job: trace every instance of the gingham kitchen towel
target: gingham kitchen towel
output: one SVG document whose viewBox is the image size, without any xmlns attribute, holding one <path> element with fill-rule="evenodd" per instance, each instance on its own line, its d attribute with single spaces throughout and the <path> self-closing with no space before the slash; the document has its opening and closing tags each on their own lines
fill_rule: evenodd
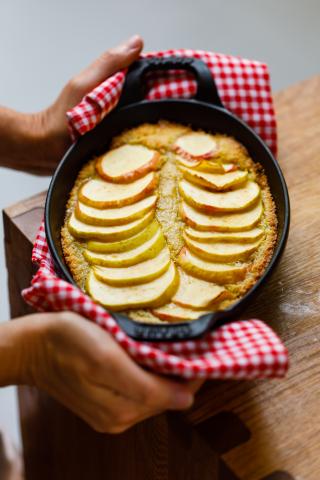
<svg viewBox="0 0 320 480">
<path fill-rule="evenodd" d="M 144 54 L 142 57 L 158 57 L 177 56 L 192 57 L 203 60 L 209 68 L 216 83 L 220 97 L 225 107 L 242 119 L 255 130 L 266 143 L 276 156 L 277 150 L 276 122 L 272 99 L 269 74 L 267 65 L 260 62 L 227 55 L 220 54 L 199 50 L 179 49 Z M 109 78 L 91 92 L 85 96 L 80 104 L 67 113 L 71 135 L 75 139 L 94 128 L 116 105 L 120 97 L 125 78 L 125 72 L 121 71 Z M 196 83 L 191 74 L 180 70 L 163 73 L 154 72 L 148 76 L 148 86 L 146 98 L 151 100 L 165 98 L 185 98 L 192 97 L 196 91 Z"/>
<path fill-rule="evenodd" d="M 288 353 L 278 336 L 264 323 L 259 320 L 236 321 L 219 328 L 199 340 L 171 343 L 138 342 L 128 337 L 121 329 L 108 312 L 80 290 L 58 277 L 55 272 L 42 225 L 39 231 L 33 250 L 32 261 L 39 265 L 39 269 L 32 281 L 31 287 L 23 291 L 23 298 L 39 311 L 51 311 L 72 310 L 97 323 L 109 333 L 135 361 L 159 373 L 177 375 L 184 378 L 263 378 L 284 376 L 288 367 Z M 169 51 L 146 54 L 147 57 L 154 55 L 160 57 L 176 55 L 200 58 L 206 62 L 214 77 L 222 100 L 225 106 L 252 126 L 275 153 L 276 149 L 276 127 L 267 66 L 259 62 L 201 51 L 185 50 L 167 50 Z M 104 82 L 85 97 L 80 104 L 67 113 L 69 126 L 74 139 L 92 129 L 115 107 L 119 99 L 125 78 L 125 72 L 120 72 Z M 149 78 L 147 98 L 152 99 L 167 97 L 190 97 L 196 92 L 196 83 L 187 73 L 179 71 L 164 74 L 154 74 Z"/>
<path fill-rule="evenodd" d="M 187 379 L 202 378 L 223 378 L 227 379 L 281 377 L 285 375 L 288 367 L 288 352 L 278 337 L 266 324 L 259 320 L 253 319 L 245 321 L 238 321 L 222 326 L 199 340 L 168 343 L 137 342 L 126 335 L 107 311 L 76 287 L 57 277 L 55 273 L 45 237 L 44 226 L 42 225 L 37 236 L 32 255 L 32 261 L 39 264 L 40 268 L 33 279 L 31 287 L 22 292 L 24 299 L 38 311 L 54 311 L 71 310 L 80 314 L 97 323 L 109 333 L 135 361 L 159 373 L 176 375 Z"/>
</svg>

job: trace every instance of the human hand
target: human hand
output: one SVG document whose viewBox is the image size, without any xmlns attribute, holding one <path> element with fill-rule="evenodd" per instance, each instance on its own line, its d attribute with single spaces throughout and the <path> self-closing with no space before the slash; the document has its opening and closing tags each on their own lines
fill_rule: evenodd
<svg viewBox="0 0 320 480">
<path fill-rule="evenodd" d="M 202 382 L 184 383 L 159 376 L 144 370 L 133 361 L 112 338 L 109 334 L 96 325 L 71 312 L 32 315 L 13 323 L 20 324 L 28 322 L 27 332 L 24 336 L 24 347 L 28 354 L 23 363 L 27 367 L 23 374 L 24 382 L 35 385 L 48 393 L 78 415 L 96 430 L 100 432 L 118 433 L 147 418 L 168 410 L 182 410 L 191 406 L 194 392 L 199 388 Z"/>
<path fill-rule="evenodd" d="M 118 71 L 129 66 L 134 61 L 138 58 L 143 46 L 143 41 L 139 36 L 135 35 L 127 41 L 116 47 L 105 52 L 84 70 L 72 78 L 63 89 L 54 104 L 39 114 L 40 115 L 39 122 L 42 124 L 48 147 L 48 141 L 51 147 L 47 149 L 47 155 L 51 149 L 52 153 L 45 159 L 48 166 L 55 166 L 57 162 L 70 144 L 66 118 L 66 112 L 79 103 L 85 95 L 106 79 Z"/>
<path fill-rule="evenodd" d="M 30 114 L 17 112 L 4 107 L 0 107 L 0 166 L 8 167 L 44 175 L 51 174 L 71 142 L 68 131 L 66 116 L 66 112 L 80 102 L 85 95 L 107 78 L 119 70 L 125 68 L 138 58 L 143 46 L 143 42 L 139 36 L 134 36 L 128 41 L 104 53 L 88 67 L 69 81 L 53 104 L 43 111 Z"/>
</svg>

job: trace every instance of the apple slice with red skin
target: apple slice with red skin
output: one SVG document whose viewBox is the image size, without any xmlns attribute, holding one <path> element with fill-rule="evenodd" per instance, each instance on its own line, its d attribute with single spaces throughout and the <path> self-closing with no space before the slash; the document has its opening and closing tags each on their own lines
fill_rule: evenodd
<svg viewBox="0 0 320 480">
<path fill-rule="evenodd" d="M 238 168 L 237 164 L 231 163 L 223 163 L 210 161 L 202 160 L 196 167 L 195 165 L 195 169 L 198 170 L 202 172 L 213 173 L 213 174 L 218 173 L 226 173 L 237 170 Z"/>
<path fill-rule="evenodd" d="M 71 216 L 68 222 L 68 228 L 71 234 L 76 238 L 94 240 L 99 240 L 109 242 L 114 242 L 129 238 L 142 230 L 151 222 L 154 217 L 154 213 L 151 211 L 143 217 L 124 225 L 114 226 L 105 226 L 89 225 L 82 222 L 77 219 L 74 213 Z"/>
<path fill-rule="evenodd" d="M 213 232 L 217 231 L 224 232 L 233 232 L 246 231 L 252 229 L 259 221 L 263 213 L 263 205 L 260 200 L 257 204 L 247 211 L 236 213 L 217 214 L 207 215 L 197 210 L 185 202 L 181 202 L 180 207 L 180 215 L 184 222 L 192 227 L 196 230 L 202 231 Z"/>
<path fill-rule="evenodd" d="M 157 195 L 151 195 L 133 204 L 117 208 L 106 208 L 108 209 L 95 208 L 78 201 L 75 210 L 75 216 L 81 221 L 93 225 L 107 226 L 127 224 L 137 219 L 142 217 L 150 211 L 155 210 L 157 199 Z"/>
<path fill-rule="evenodd" d="M 219 161 L 202 160 L 190 159 L 186 159 L 180 156 L 176 156 L 178 166 L 186 167 L 197 171 L 216 174 L 222 174 L 230 172 L 238 169 L 237 165 L 233 163 L 222 163 Z"/>
<path fill-rule="evenodd" d="M 254 228 L 250 230 L 237 232 L 208 232 L 198 231 L 188 226 L 185 230 L 185 234 L 190 238 L 199 242 L 211 243 L 223 241 L 224 242 L 250 243 L 258 240 L 264 236 L 264 230 L 261 228 Z"/>
<path fill-rule="evenodd" d="M 180 306 L 172 302 L 168 304 L 153 310 L 151 312 L 153 315 L 164 321 L 175 323 L 173 322 L 185 322 L 195 320 L 201 316 L 210 313 L 210 311 L 206 311 L 192 310 L 192 309 Z"/>
<path fill-rule="evenodd" d="M 241 170 L 237 170 L 222 174 L 218 173 L 217 174 L 205 172 L 198 171 L 194 169 L 183 167 L 178 167 L 182 173 L 184 178 L 189 181 L 196 184 L 211 190 L 216 191 L 222 191 L 238 187 L 246 182 L 248 177 L 248 172 Z"/>
<path fill-rule="evenodd" d="M 245 260 L 253 254 L 259 246 L 262 240 L 251 243 L 228 243 L 224 242 L 208 243 L 202 243 L 191 239 L 184 235 L 184 237 L 186 244 L 191 251 L 199 257 L 209 261 L 224 262 L 235 262 Z"/>
<path fill-rule="evenodd" d="M 78 199 L 85 204 L 97 208 L 116 208 L 135 203 L 151 194 L 158 184 L 158 174 L 151 172 L 146 175 L 128 184 L 117 184 L 105 181 L 101 179 L 89 179 L 80 189 L 78 195 Z"/>
<path fill-rule="evenodd" d="M 98 159 L 96 163 L 96 169 L 99 175 L 105 180 L 115 183 L 129 183 L 138 179 L 150 172 L 159 169 L 161 165 L 161 155 L 157 152 L 141 145 L 132 145 L 124 145 L 109 151 Z"/>
<path fill-rule="evenodd" d="M 242 264 L 236 264 L 214 263 L 213 261 L 205 260 L 192 253 L 185 247 L 183 247 L 178 256 L 177 263 L 189 274 L 198 278 L 220 284 L 234 283 L 244 279 L 247 271 L 246 265 Z"/>
<path fill-rule="evenodd" d="M 179 191 L 183 198 L 192 206 L 208 214 L 220 212 L 236 212 L 248 208 L 255 203 L 260 195 L 260 188 L 256 182 L 249 181 L 242 187 L 235 190 L 224 192 L 216 192 L 208 191 L 193 184 L 185 180 L 181 180 L 179 183 Z"/>
<path fill-rule="evenodd" d="M 217 143 L 211 135 L 205 133 L 199 132 L 193 132 L 180 136 L 176 141 L 173 148 L 180 155 L 185 158 L 189 160 L 196 159 L 206 159 L 215 157 L 213 156 L 218 152 Z"/>
<path fill-rule="evenodd" d="M 179 164 L 188 168 L 195 168 L 199 166 L 201 162 L 201 160 L 189 159 L 183 158 L 185 157 L 179 156 L 177 155 L 176 157 L 178 165 L 180 165 Z M 217 167 L 218 171 L 222 171 L 222 167 L 217 163 Z"/>
</svg>

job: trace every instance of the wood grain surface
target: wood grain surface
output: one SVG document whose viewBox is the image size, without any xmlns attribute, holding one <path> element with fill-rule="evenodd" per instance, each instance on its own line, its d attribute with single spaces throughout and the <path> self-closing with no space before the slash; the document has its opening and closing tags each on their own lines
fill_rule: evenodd
<svg viewBox="0 0 320 480">
<path fill-rule="evenodd" d="M 319 389 L 320 377 L 320 255 L 319 240 L 320 226 L 318 211 L 320 207 L 320 77 L 315 77 L 276 94 L 275 99 L 279 137 L 279 161 L 289 188 L 292 216 L 289 240 L 282 260 L 276 271 L 250 308 L 243 314 L 243 318 L 261 318 L 268 322 L 280 335 L 289 349 L 291 366 L 288 376 L 282 380 L 248 381 L 208 381 L 198 394 L 194 408 L 185 414 L 164 414 L 144 422 L 126 433 L 115 437 L 96 433 L 65 409 L 37 390 L 24 387 L 20 390 L 20 407 L 27 480 L 71 480 L 75 479 L 150 480 L 320 480 L 320 430 L 319 423 L 320 401 Z M 44 195 L 42 194 L 7 209 L 4 213 L 7 261 L 12 316 L 18 316 L 28 311 L 20 298 L 20 290 L 29 283 L 33 271 L 30 262 L 31 245 L 43 211 Z"/>
</svg>

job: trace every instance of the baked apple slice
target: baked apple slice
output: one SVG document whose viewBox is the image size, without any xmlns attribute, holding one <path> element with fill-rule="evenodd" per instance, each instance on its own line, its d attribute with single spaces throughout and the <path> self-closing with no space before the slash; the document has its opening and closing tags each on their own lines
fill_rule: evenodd
<svg viewBox="0 0 320 480">
<path fill-rule="evenodd" d="M 180 281 L 178 289 L 176 293 L 172 298 L 172 302 L 183 307 L 194 309 L 205 309 L 209 307 L 213 304 L 225 298 L 229 294 L 224 287 L 202 280 L 192 277 L 181 269 L 179 269 Z"/>
<path fill-rule="evenodd" d="M 199 166 L 201 162 L 201 160 L 191 159 L 187 159 L 181 156 L 178 156 L 177 154 L 176 158 L 178 165 L 189 168 L 195 168 Z M 223 170 L 221 166 L 217 162 L 217 171 L 222 172 L 223 172 Z"/>
<path fill-rule="evenodd" d="M 263 213 L 263 206 L 261 201 L 248 211 L 239 213 L 215 215 L 207 215 L 198 211 L 183 201 L 180 206 L 180 211 L 182 219 L 196 230 L 205 231 L 237 232 L 244 230 L 249 230 L 255 226 L 259 221 Z"/>
<path fill-rule="evenodd" d="M 176 156 L 177 160 L 178 166 L 194 169 L 194 170 L 204 172 L 216 174 L 222 174 L 237 170 L 238 166 L 233 163 L 223 163 L 219 161 L 201 160 L 189 159 L 185 159 L 184 157 Z"/>
<path fill-rule="evenodd" d="M 146 227 L 151 222 L 154 217 L 154 213 L 151 211 L 143 217 L 127 224 L 116 226 L 104 226 L 90 225 L 82 222 L 77 219 L 74 213 L 71 216 L 68 223 L 68 228 L 70 232 L 74 237 L 82 239 L 102 240 L 112 242 L 128 238 L 136 234 Z"/>
<path fill-rule="evenodd" d="M 160 276 L 169 268 L 171 261 L 169 249 L 165 246 L 156 257 L 147 260 L 131 266 L 125 267 L 112 268 L 95 266 L 93 269 L 95 276 L 101 281 L 114 286 L 123 286 L 136 285 L 149 282 Z"/>
<path fill-rule="evenodd" d="M 127 251 L 112 253 L 98 253 L 87 250 L 84 251 L 84 255 L 86 259 L 90 264 L 111 267 L 121 267 L 130 266 L 154 257 L 158 254 L 165 245 L 165 240 L 162 231 L 159 227 L 154 236 L 142 244 L 135 248 Z"/>
<path fill-rule="evenodd" d="M 185 234 L 190 238 L 199 242 L 220 242 L 218 241 L 228 242 L 249 243 L 258 240 L 264 236 L 264 230 L 257 227 L 247 231 L 235 232 L 206 232 L 198 231 L 188 226 L 185 230 Z"/>
<path fill-rule="evenodd" d="M 158 169 L 161 164 L 161 157 L 159 153 L 144 146 L 140 145 L 132 145 L 128 144 L 111 150 L 99 158 L 96 163 L 96 169 L 99 175 L 104 179 L 110 182 L 119 183 L 128 183 L 138 179 L 150 172 Z"/>
<path fill-rule="evenodd" d="M 204 160 L 200 162 L 199 166 L 195 167 L 197 171 L 215 174 L 218 173 L 222 174 L 227 173 L 234 171 L 238 169 L 238 165 L 233 163 L 221 163 L 210 161 L 206 161 Z M 221 169 L 217 169 L 217 165 L 220 165 Z"/>
<path fill-rule="evenodd" d="M 248 176 L 248 172 L 240 170 L 232 171 L 228 173 L 221 174 L 217 173 L 217 174 L 205 172 L 198 171 L 190 168 L 180 167 L 180 171 L 182 172 L 184 178 L 189 181 L 196 184 L 214 191 L 222 191 L 243 185 L 247 180 Z"/>
<path fill-rule="evenodd" d="M 188 321 L 195 320 L 201 316 L 210 313 L 209 311 L 198 311 L 188 308 L 180 306 L 174 303 L 170 303 L 168 304 L 153 310 L 150 312 L 155 316 L 164 321 L 171 322 L 183 322 Z"/>
<path fill-rule="evenodd" d="M 91 269 L 87 279 L 86 288 L 90 296 L 97 302 L 105 307 L 115 311 L 123 310 L 131 308 L 154 308 L 166 304 L 174 294 L 179 284 L 179 276 L 173 262 L 171 262 L 169 268 L 164 274 L 152 281 L 141 285 L 115 287 L 102 282 L 97 278 Z"/>
<path fill-rule="evenodd" d="M 155 235 L 156 231 L 158 230 L 159 226 L 158 222 L 154 219 L 151 223 L 148 224 L 145 228 L 134 235 L 129 237 L 122 240 L 108 242 L 108 241 L 101 242 L 92 240 L 87 242 L 86 248 L 92 252 L 105 253 L 111 253 L 122 252 L 130 250 L 135 248 L 141 245 Z"/>
<path fill-rule="evenodd" d="M 186 236 L 184 236 L 186 244 L 191 251 L 200 257 L 204 259 L 209 261 L 226 262 L 234 262 L 244 260 L 248 258 L 252 254 L 253 254 L 258 247 L 260 243 L 260 241 L 248 244 L 219 242 L 215 243 L 203 243 L 192 240 Z"/>
<path fill-rule="evenodd" d="M 255 203 L 260 195 L 260 188 L 256 182 L 249 181 L 242 187 L 235 190 L 224 192 L 211 192 L 197 186 L 185 180 L 181 180 L 179 183 L 179 191 L 183 198 L 192 206 L 199 209 L 207 214 L 219 212 L 236 212 L 248 208 Z"/>
<path fill-rule="evenodd" d="M 181 251 L 177 259 L 178 263 L 185 271 L 191 275 L 201 279 L 222 284 L 235 283 L 245 278 L 247 269 L 245 265 L 239 264 L 233 264 L 235 265 L 220 263 L 214 263 L 210 261 L 202 259 L 192 253 L 186 248 L 184 247 Z"/>
<path fill-rule="evenodd" d="M 234 163 L 222 163 L 220 164 L 222 168 L 223 172 L 215 172 L 214 167 L 215 163 L 205 160 L 203 160 L 196 169 L 202 171 L 200 172 L 217 173 L 224 173 L 233 172 L 233 171 L 238 169 L 238 165 Z"/>
<path fill-rule="evenodd" d="M 208 164 L 210 166 L 206 167 L 209 168 L 211 172 L 218 173 L 225 173 L 224 167 L 223 166 L 220 162 L 216 161 L 207 161 L 199 159 L 186 158 L 177 155 L 176 157 L 178 165 L 183 167 L 190 168 L 197 170 L 201 170 L 204 166 Z"/>
<path fill-rule="evenodd" d="M 196 170 L 209 173 L 222 173 L 220 174 L 226 173 L 237 170 L 238 168 L 237 164 L 231 163 L 222 163 L 218 161 L 214 162 L 212 161 L 202 160 L 199 164 L 199 165 L 195 167 Z"/>
<path fill-rule="evenodd" d="M 187 159 L 193 159 L 212 158 L 216 154 L 218 150 L 216 142 L 212 136 L 208 134 L 199 132 L 192 132 L 179 137 L 176 141 L 173 148 L 178 154 Z"/>
<path fill-rule="evenodd" d="M 78 201 L 75 210 L 75 215 L 80 221 L 94 225 L 106 226 L 127 224 L 137 219 L 142 217 L 151 210 L 155 210 L 157 199 L 157 195 L 151 195 L 133 204 L 117 208 L 113 208 L 101 209 L 92 207 Z"/>
<path fill-rule="evenodd" d="M 157 173 L 151 172 L 139 179 L 127 184 L 117 184 L 105 181 L 101 179 L 92 179 L 86 182 L 81 188 L 78 195 L 79 200 L 85 204 L 97 208 L 114 208 L 132 204 L 144 198 L 153 192 L 157 185 L 158 181 Z"/>
</svg>

